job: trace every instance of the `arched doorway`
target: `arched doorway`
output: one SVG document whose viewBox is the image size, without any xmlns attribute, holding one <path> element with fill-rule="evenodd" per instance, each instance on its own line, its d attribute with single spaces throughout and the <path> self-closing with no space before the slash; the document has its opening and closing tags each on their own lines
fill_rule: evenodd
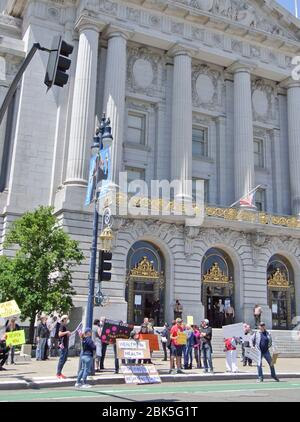
<svg viewBox="0 0 300 422">
<path fill-rule="evenodd" d="M 234 309 L 234 284 L 233 279 L 234 269 L 233 264 L 230 258 L 223 250 L 216 248 L 211 248 L 206 253 L 202 261 L 202 303 L 205 309 L 205 317 L 209 319 L 210 323 L 213 328 L 219 328 L 228 322 L 219 312 L 219 307 L 218 309 L 217 304 L 220 300 L 225 307 L 232 306 Z"/>
<path fill-rule="evenodd" d="M 268 300 L 272 313 L 272 325 L 273 329 L 288 329 L 292 328 L 292 321 L 296 313 L 296 311 L 294 277 L 294 271 L 289 261 L 284 257 L 280 255 L 273 255 L 269 261 L 267 271 Z"/>
<path fill-rule="evenodd" d="M 129 249 L 127 260 L 127 273 L 125 298 L 128 303 L 128 321 L 138 325 L 143 322 L 144 317 L 153 318 L 155 325 L 163 325 L 164 321 L 165 290 L 164 259 L 160 249 L 150 242 L 142 241 L 138 241 Z"/>
</svg>

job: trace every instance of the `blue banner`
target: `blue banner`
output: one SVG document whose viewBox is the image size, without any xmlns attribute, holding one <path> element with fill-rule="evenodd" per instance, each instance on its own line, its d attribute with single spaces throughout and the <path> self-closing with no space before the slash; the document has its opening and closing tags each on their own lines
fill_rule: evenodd
<svg viewBox="0 0 300 422">
<path fill-rule="evenodd" d="M 92 156 L 90 160 L 89 178 L 88 182 L 87 193 L 85 203 L 88 206 L 95 198 L 97 183 L 100 190 L 100 196 L 105 195 L 108 187 L 111 180 L 111 147 L 107 147 L 104 149 L 100 150 L 99 154 Z"/>
</svg>

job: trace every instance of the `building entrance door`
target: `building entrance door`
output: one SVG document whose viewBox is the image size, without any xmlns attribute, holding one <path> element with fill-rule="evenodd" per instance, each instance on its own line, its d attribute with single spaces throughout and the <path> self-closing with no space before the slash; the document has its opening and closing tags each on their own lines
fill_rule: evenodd
<svg viewBox="0 0 300 422">
<path fill-rule="evenodd" d="M 133 321 L 135 325 L 140 325 L 145 317 L 154 318 L 154 304 L 157 299 L 153 281 L 144 281 L 142 282 L 134 282 L 133 285 L 134 292 L 133 293 Z"/>
<path fill-rule="evenodd" d="M 272 290 L 269 292 L 270 300 L 270 305 L 272 312 L 272 323 L 273 329 L 288 329 L 290 324 L 288 310 L 290 306 L 289 294 L 288 290 Z"/>
</svg>

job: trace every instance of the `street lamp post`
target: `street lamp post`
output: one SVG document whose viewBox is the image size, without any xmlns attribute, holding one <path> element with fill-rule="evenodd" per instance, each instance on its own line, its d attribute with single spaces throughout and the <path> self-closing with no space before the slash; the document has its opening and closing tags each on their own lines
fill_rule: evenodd
<svg viewBox="0 0 300 422">
<path fill-rule="evenodd" d="M 91 252 L 90 258 L 89 273 L 89 288 L 87 305 L 86 318 L 86 327 L 92 327 L 93 319 L 94 296 L 97 252 L 98 229 L 99 225 L 99 214 L 97 209 L 97 205 L 100 191 L 99 193 L 98 185 L 99 181 L 98 168 L 96 170 L 96 189 L 94 202 L 93 225 L 93 230 Z M 111 134 L 110 119 L 106 119 L 105 115 L 104 113 L 101 120 L 100 127 L 96 131 L 96 135 L 93 139 L 93 144 L 92 149 L 98 154 L 100 149 L 101 149 L 105 146 L 104 144 L 113 140 L 113 138 Z M 102 232 L 102 226 L 101 229 Z"/>
</svg>

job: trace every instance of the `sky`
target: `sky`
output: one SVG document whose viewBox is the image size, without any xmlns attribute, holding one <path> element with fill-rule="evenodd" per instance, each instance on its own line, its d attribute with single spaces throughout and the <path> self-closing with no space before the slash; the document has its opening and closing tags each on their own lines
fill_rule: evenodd
<svg viewBox="0 0 300 422">
<path fill-rule="evenodd" d="M 277 2 L 283 6 L 294 14 L 295 14 L 295 0 L 277 0 Z M 298 0 L 298 15 L 300 15 L 300 1 Z"/>
</svg>

